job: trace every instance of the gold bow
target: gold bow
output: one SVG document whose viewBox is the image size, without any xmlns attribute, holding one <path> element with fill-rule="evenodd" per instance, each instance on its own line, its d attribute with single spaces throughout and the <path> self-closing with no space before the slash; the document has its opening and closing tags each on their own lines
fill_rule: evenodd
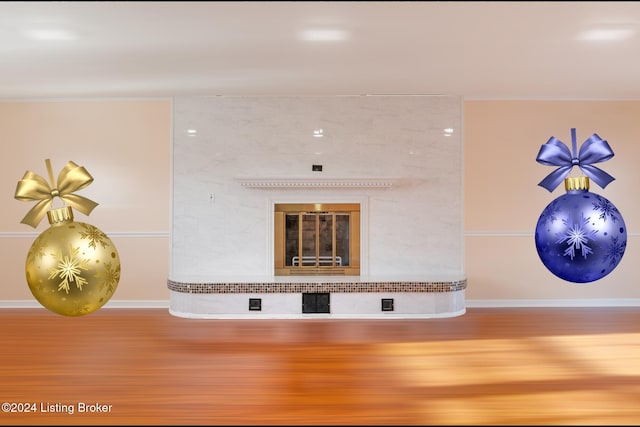
<svg viewBox="0 0 640 427">
<path fill-rule="evenodd" d="M 49 159 L 46 160 L 50 180 L 54 188 L 50 186 L 44 178 L 28 170 L 23 177 L 17 184 L 15 199 L 23 201 L 39 201 L 20 222 L 36 228 L 52 204 L 54 197 L 59 197 L 62 201 L 88 216 L 98 203 L 86 198 L 72 193 L 86 187 L 93 182 L 93 177 L 82 167 L 71 161 L 68 162 L 58 175 L 57 186 L 53 179 L 53 175 Z"/>
</svg>

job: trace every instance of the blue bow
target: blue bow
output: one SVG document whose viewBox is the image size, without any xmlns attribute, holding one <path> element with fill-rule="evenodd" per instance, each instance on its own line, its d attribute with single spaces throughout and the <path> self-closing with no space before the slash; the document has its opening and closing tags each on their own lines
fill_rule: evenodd
<svg viewBox="0 0 640 427">
<path fill-rule="evenodd" d="M 575 128 L 571 129 L 573 154 L 565 144 L 553 136 L 548 140 L 546 144 L 542 145 L 536 159 L 539 163 L 549 166 L 559 166 L 556 170 L 551 173 L 538 184 L 551 192 L 560 184 L 573 168 L 573 166 L 577 166 L 591 179 L 604 189 L 615 178 L 591 164 L 601 162 L 608 160 L 615 155 L 606 140 L 603 140 L 595 133 L 583 143 L 576 155 L 576 137 Z"/>
</svg>

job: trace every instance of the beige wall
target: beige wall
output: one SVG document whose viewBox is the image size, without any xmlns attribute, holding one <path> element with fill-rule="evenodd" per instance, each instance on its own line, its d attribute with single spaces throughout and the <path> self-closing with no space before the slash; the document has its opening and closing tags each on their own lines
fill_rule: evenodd
<svg viewBox="0 0 640 427">
<path fill-rule="evenodd" d="M 640 101 L 464 101 L 464 137 L 465 269 L 468 280 L 467 302 L 505 305 L 544 300 L 615 302 L 640 299 L 640 262 L 639 241 L 640 201 L 636 193 L 640 175 L 640 167 L 635 163 L 640 157 Z M 45 218 L 36 230 L 19 222 L 33 204 L 14 200 L 16 183 L 28 169 L 46 178 L 45 158 L 51 159 L 55 175 L 70 160 L 86 167 L 95 181 L 79 193 L 99 203 L 89 217 L 75 211 L 76 220 L 90 223 L 107 232 L 120 252 L 122 271 L 121 281 L 111 301 L 167 301 L 168 297 L 170 210 L 171 100 L 105 100 L 100 101 L 20 102 L 0 102 L 0 128 L 4 153 L 0 161 L 0 188 L 5 200 L 0 216 L 0 253 L 4 274 L 0 302 L 33 301 L 24 276 L 24 261 L 29 247 L 37 235 L 49 226 Z M 591 190 L 608 198 L 621 212 L 628 228 L 628 245 L 623 259 L 613 272 L 597 282 L 579 285 L 562 281 L 551 274 L 538 259 L 533 240 L 533 231 L 541 211 L 550 201 L 565 191 L 560 187 L 551 193 L 536 184 L 554 169 L 534 161 L 540 147 L 553 135 L 571 146 L 571 127 L 576 128 L 579 145 L 594 132 L 607 140 L 616 154 L 612 159 L 598 165 L 617 179 L 603 190 L 593 183 Z"/>
<path fill-rule="evenodd" d="M 105 100 L 107 101 L 13 102 L 0 103 L 0 127 L 3 151 L 0 170 L 0 191 L 4 198 L 0 220 L 0 253 L 4 274 L 0 294 L 0 301 L 34 301 L 25 278 L 25 262 L 27 251 L 37 236 L 50 225 L 45 217 L 36 229 L 21 223 L 22 218 L 35 203 L 19 201 L 14 198 L 17 183 L 28 169 L 49 181 L 45 160 L 50 158 L 55 177 L 69 160 L 87 168 L 95 182 L 76 193 L 100 203 L 88 217 L 74 209 L 75 220 L 92 224 L 106 233 L 117 247 L 121 261 L 121 279 L 111 301 L 152 300 L 166 301 L 168 297 L 167 284 L 169 259 L 170 185 L 171 102 L 167 100 Z M 55 199 L 54 207 L 62 206 L 59 199 Z"/>
<path fill-rule="evenodd" d="M 640 298 L 640 262 L 639 238 L 640 202 L 637 192 L 637 184 L 640 180 L 640 168 L 636 162 L 640 157 L 640 102 L 630 101 L 465 101 L 464 139 L 465 173 L 465 269 L 468 280 L 467 301 L 508 300 L 507 304 L 524 300 L 627 300 Z M 590 190 L 607 198 L 621 211 L 627 227 L 628 239 L 627 249 L 620 263 L 612 273 L 597 281 L 584 284 L 575 284 L 558 279 L 544 267 L 537 255 L 533 234 L 539 216 L 546 205 L 565 191 L 562 184 L 551 193 L 537 184 L 556 168 L 539 164 L 535 159 L 541 146 L 553 135 L 571 148 L 571 128 L 576 128 L 578 148 L 593 132 L 608 141 L 615 154 L 611 160 L 595 165 L 617 178 L 604 189 L 592 182 Z"/>
</svg>

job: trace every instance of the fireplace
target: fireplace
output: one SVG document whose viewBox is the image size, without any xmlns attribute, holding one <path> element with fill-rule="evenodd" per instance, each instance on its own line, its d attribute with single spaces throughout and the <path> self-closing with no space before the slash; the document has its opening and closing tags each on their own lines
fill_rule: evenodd
<svg viewBox="0 0 640 427">
<path fill-rule="evenodd" d="M 274 204 L 274 272 L 275 276 L 298 275 L 310 276 L 319 275 L 360 275 L 360 203 L 317 203 L 297 204 Z"/>
<path fill-rule="evenodd" d="M 169 287 L 171 313 L 179 316 L 210 318 L 290 318 L 313 317 L 349 318 L 447 317 L 463 314 L 466 282 L 464 275 L 462 188 L 462 99 L 446 96 L 212 97 L 175 97 L 174 116 L 171 257 Z M 322 139 L 312 131 L 323 128 Z"/>
</svg>

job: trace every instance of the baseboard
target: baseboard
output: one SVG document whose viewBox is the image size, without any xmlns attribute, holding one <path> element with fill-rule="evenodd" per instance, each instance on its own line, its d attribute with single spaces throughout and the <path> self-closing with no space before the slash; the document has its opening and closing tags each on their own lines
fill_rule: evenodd
<svg viewBox="0 0 640 427">
<path fill-rule="evenodd" d="M 605 299 L 600 298 L 596 299 L 530 299 L 508 300 L 478 300 L 468 299 L 464 301 L 467 308 L 504 308 L 527 307 L 621 307 L 636 307 L 640 306 L 640 299 L 629 299 L 625 298 L 619 299 Z"/>
<path fill-rule="evenodd" d="M 537 307 L 640 307 L 640 299 L 628 299 L 535 299 L 503 300 L 466 300 L 465 303 L 466 308 L 502 308 Z M 115 308 L 158 308 L 169 309 L 169 300 L 110 300 L 102 309 Z M 43 308 L 36 300 L 0 300 L 0 309 L 17 308 Z"/>
<path fill-rule="evenodd" d="M 100 309 L 135 308 L 169 308 L 169 300 L 110 300 Z M 44 308 L 35 300 L 7 300 L 3 301 L 0 301 L 0 309 L 7 308 Z"/>
</svg>

